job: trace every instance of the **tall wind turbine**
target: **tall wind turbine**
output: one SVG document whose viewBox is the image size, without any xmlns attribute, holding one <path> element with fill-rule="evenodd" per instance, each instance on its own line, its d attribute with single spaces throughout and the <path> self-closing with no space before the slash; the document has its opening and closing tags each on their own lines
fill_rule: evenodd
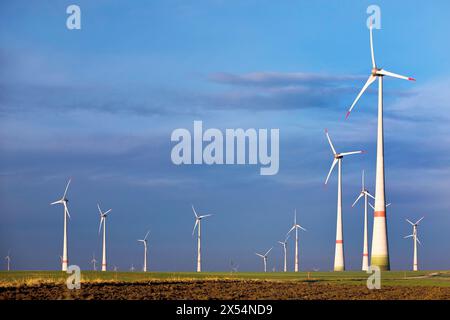
<svg viewBox="0 0 450 320">
<path fill-rule="evenodd" d="M 359 200 L 364 197 L 364 239 L 363 250 L 362 269 L 363 271 L 367 271 L 369 266 L 369 261 L 368 256 L 369 258 L 368 249 L 368 216 L 367 212 L 368 206 L 368 197 L 374 198 L 368 191 L 365 187 L 365 174 L 363 169 L 362 174 L 362 188 L 360 194 L 352 205 L 353 208 Z"/>
<path fill-rule="evenodd" d="M 112 209 L 110 209 L 105 212 L 102 211 L 98 203 L 97 205 L 100 216 L 99 233 L 99 235 L 103 224 L 103 239 L 102 258 L 102 271 L 106 271 L 107 269 L 106 249 L 106 220 L 108 213 L 112 211 Z"/>
<path fill-rule="evenodd" d="M 284 272 L 287 272 L 287 243 L 289 236 L 289 232 L 284 241 L 278 241 L 278 243 L 282 245 L 284 254 Z"/>
<path fill-rule="evenodd" d="M 413 267 L 413 271 L 417 271 L 418 269 L 418 264 L 417 247 L 417 243 L 421 244 L 417 234 L 417 229 L 418 225 L 420 222 L 424 217 L 421 217 L 417 222 L 413 223 L 409 220 L 407 219 L 405 220 L 413 226 L 413 233 L 410 235 L 404 237 L 404 238 L 408 238 L 412 237 L 414 242 L 414 248 Z"/>
<path fill-rule="evenodd" d="M 201 220 L 207 217 L 212 216 L 212 214 L 200 215 L 198 215 L 193 205 L 192 204 L 192 209 L 195 216 L 195 222 L 194 227 L 192 233 L 193 236 L 195 231 L 195 230 L 198 225 L 197 249 L 197 272 L 201 272 Z"/>
<path fill-rule="evenodd" d="M 371 22 L 370 29 L 370 42 L 372 65 L 372 69 L 371 74 L 349 109 L 346 116 L 346 119 L 362 95 L 370 85 L 378 79 L 378 117 L 377 140 L 376 180 L 375 195 L 375 201 L 374 220 L 372 244 L 371 257 L 371 265 L 376 265 L 382 270 L 390 270 L 389 251 L 388 244 L 386 211 L 385 192 L 384 148 L 383 109 L 383 77 L 386 76 L 406 80 L 415 81 L 414 78 L 404 76 L 387 71 L 381 68 L 377 67 L 375 60 L 373 41 L 373 27 Z"/>
<path fill-rule="evenodd" d="M 269 249 L 265 254 L 255 253 L 255 254 L 263 259 L 264 267 L 264 272 L 267 272 L 267 264 L 268 256 L 269 252 L 273 249 L 273 247 Z"/>
<path fill-rule="evenodd" d="M 91 261 L 91 264 L 93 264 L 93 270 L 96 271 L 97 271 L 96 265 L 97 261 L 95 258 L 95 254 L 93 254 L 93 257 Z"/>
<path fill-rule="evenodd" d="M 327 130 L 325 130 L 326 135 L 334 157 L 332 164 L 326 179 L 325 184 L 327 184 L 330 176 L 337 163 L 338 165 L 338 186 L 337 209 L 337 216 L 336 239 L 335 254 L 334 267 L 334 271 L 344 271 L 345 269 L 343 234 L 342 207 L 342 159 L 346 156 L 354 154 L 359 154 L 364 152 L 362 151 L 356 151 L 340 153 L 337 153 L 333 145 L 330 137 Z"/>
<path fill-rule="evenodd" d="M 68 188 L 71 182 L 70 178 L 67 184 L 63 195 L 61 199 L 51 203 L 51 205 L 60 204 L 62 204 L 64 208 L 64 232 L 63 249 L 62 262 L 62 271 L 67 271 L 68 262 L 68 258 L 67 237 L 67 217 L 70 218 L 70 215 L 67 204 L 68 203 L 67 194 Z"/>
<path fill-rule="evenodd" d="M 147 238 L 149 234 L 150 231 L 148 231 L 145 236 L 144 239 L 139 239 L 136 241 L 142 242 L 144 246 L 144 257 L 143 272 L 147 272 Z"/>
<path fill-rule="evenodd" d="M 7 271 L 10 271 L 10 263 L 11 259 L 10 255 L 10 251 L 9 249 L 7 256 L 6 255 L 5 259 L 7 262 Z"/>
<path fill-rule="evenodd" d="M 292 227 L 288 232 L 287 235 L 289 235 L 294 229 L 295 231 L 295 272 L 298 272 L 299 270 L 298 248 L 298 230 L 300 229 L 304 231 L 306 231 L 306 229 L 301 226 L 297 223 L 296 212 L 296 208 L 294 211 L 294 223 Z"/>
</svg>

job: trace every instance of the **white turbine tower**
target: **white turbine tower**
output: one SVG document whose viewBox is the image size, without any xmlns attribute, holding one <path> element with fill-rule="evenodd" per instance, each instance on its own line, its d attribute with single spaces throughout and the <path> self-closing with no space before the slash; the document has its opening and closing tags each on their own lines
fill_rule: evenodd
<svg viewBox="0 0 450 320">
<path fill-rule="evenodd" d="M 294 229 L 295 231 L 295 264 L 294 268 L 295 272 L 298 272 L 299 270 L 299 266 L 298 247 L 299 242 L 298 235 L 298 230 L 300 229 L 304 231 L 308 231 L 307 230 L 297 223 L 296 212 L 296 208 L 294 211 L 294 223 L 292 227 L 288 232 L 287 235 L 289 235 Z"/>
<path fill-rule="evenodd" d="M 201 220 L 207 217 L 212 216 L 212 214 L 200 215 L 197 214 L 193 205 L 192 204 L 192 209 L 195 216 L 195 222 L 194 227 L 192 233 L 193 236 L 195 231 L 195 230 L 198 225 L 197 249 L 197 272 L 201 272 Z"/>
<path fill-rule="evenodd" d="M 418 225 L 420 222 L 424 217 L 423 217 L 418 220 L 418 221 L 414 223 L 407 219 L 405 220 L 413 226 L 413 233 L 410 235 L 404 237 L 404 238 L 408 238 L 412 237 L 414 242 L 414 248 L 413 267 L 413 271 L 417 271 L 418 269 L 418 264 L 417 247 L 417 243 L 421 244 L 417 234 L 417 229 Z"/>
<path fill-rule="evenodd" d="M 365 187 L 365 174 L 363 169 L 362 174 L 362 188 L 360 194 L 352 205 L 353 208 L 359 200 L 364 197 L 364 239 L 363 250 L 362 269 L 363 271 L 367 271 L 369 267 L 368 241 L 368 215 L 367 211 L 368 207 L 368 197 L 374 198 L 368 191 Z"/>
<path fill-rule="evenodd" d="M 325 184 L 327 184 L 330 176 L 337 163 L 338 165 L 338 186 L 337 209 L 337 216 L 336 239 L 335 254 L 334 267 L 334 271 L 344 271 L 345 269 L 344 249 L 343 236 L 343 230 L 342 207 L 342 159 L 346 156 L 354 154 L 359 154 L 364 152 L 362 151 L 356 151 L 340 153 L 337 153 L 333 145 L 327 130 L 325 130 L 326 135 L 334 157 L 332 164 L 326 179 Z"/>
<path fill-rule="evenodd" d="M 102 266 L 101 270 L 106 272 L 107 268 L 106 249 L 106 220 L 108 213 L 112 211 L 112 209 L 110 209 L 105 212 L 102 211 L 98 203 L 97 205 L 100 216 L 99 233 L 99 235 L 103 224 L 103 239 L 102 258 Z"/>
<path fill-rule="evenodd" d="M 70 178 L 67 184 L 63 195 L 61 199 L 51 203 L 51 205 L 60 204 L 62 204 L 64 208 L 64 233 L 63 246 L 62 265 L 62 271 L 67 271 L 68 262 L 68 258 L 67 237 L 67 217 L 70 218 L 70 215 L 67 204 L 68 203 L 67 194 L 68 188 L 70 184 L 71 180 Z"/>
<path fill-rule="evenodd" d="M 93 264 L 93 270 L 96 271 L 97 271 L 96 265 L 97 261 L 95 258 L 95 254 L 93 254 L 93 257 L 91 261 L 91 264 Z"/>
<path fill-rule="evenodd" d="M 144 239 L 139 239 L 136 241 L 142 242 L 144 246 L 144 257 L 143 272 L 147 272 L 147 238 L 149 234 L 150 231 L 148 231 L 145 236 Z"/>
<path fill-rule="evenodd" d="M 362 95 L 370 85 L 378 79 L 378 117 L 377 140 L 376 176 L 375 199 L 374 221 L 371 256 L 371 265 L 376 265 L 382 270 L 390 270 L 389 251 L 388 244 L 386 211 L 385 192 L 384 148 L 383 109 L 383 77 L 385 76 L 407 80 L 411 80 L 415 81 L 415 79 L 390 72 L 378 67 L 375 61 L 373 41 L 373 28 L 371 23 L 370 28 L 370 42 L 372 65 L 372 71 L 367 81 L 347 112 L 346 119 Z"/>
<path fill-rule="evenodd" d="M 10 255 L 10 251 L 9 249 L 7 256 L 6 255 L 5 259 L 7 262 L 7 271 L 10 271 L 10 265 L 11 259 Z"/>
<path fill-rule="evenodd" d="M 267 264 L 268 256 L 269 252 L 273 249 L 273 247 L 269 249 L 265 254 L 255 253 L 255 254 L 263 259 L 264 267 L 264 272 L 267 272 Z"/>
<path fill-rule="evenodd" d="M 284 269 L 283 267 L 284 272 L 287 272 L 287 243 L 289 236 L 289 232 L 284 241 L 278 241 L 278 243 L 282 245 L 284 254 Z"/>
</svg>

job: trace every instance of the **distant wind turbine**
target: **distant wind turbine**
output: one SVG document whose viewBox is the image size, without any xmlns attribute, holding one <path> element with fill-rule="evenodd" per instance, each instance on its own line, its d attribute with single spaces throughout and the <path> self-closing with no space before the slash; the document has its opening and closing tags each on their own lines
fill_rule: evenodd
<svg viewBox="0 0 450 320">
<path fill-rule="evenodd" d="M 197 249 L 197 272 L 201 272 L 201 220 L 202 220 L 207 217 L 212 216 L 212 214 L 200 215 L 198 215 L 193 205 L 192 204 L 192 209 L 195 216 L 195 222 L 194 227 L 192 233 L 193 236 L 195 231 L 195 230 L 198 225 Z"/>
<path fill-rule="evenodd" d="M 51 205 L 60 204 L 62 204 L 64 208 L 64 233 L 63 246 L 62 267 L 62 271 L 67 271 L 68 262 L 68 258 L 67 237 L 67 217 L 70 218 L 70 215 L 67 204 L 69 200 L 67 198 L 67 194 L 68 188 L 71 182 L 71 179 L 69 179 L 67 184 L 63 195 L 61 199 L 51 203 Z"/>
<path fill-rule="evenodd" d="M 10 271 L 10 265 L 11 259 L 10 255 L 10 251 L 9 249 L 7 256 L 6 255 L 5 259 L 7 262 L 7 271 Z"/>
<path fill-rule="evenodd" d="M 238 271 L 238 269 L 239 265 L 235 264 L 233 260 L 230 260 L 230 266 L 232 274 L 234 271 L 234 273 Z"/>
<path fill-rule="evenodd" d="M 289 237 L 289 233 L 288 233 L 284 241 L 278 241 L 278 243 L 282 245 L 284 254 L 284 269 L 283 267 L 284 272 L 287 272 L 287 242 Z"/>
<path fill-rule="evenodd" d="M 134 266 L 132 263 L 130 270 L 132 272 L 136 271 L 135 270 Z"/>
<path fill-rule="evenodd" d="M 413 238 L 414 246 L 413 268 L 413 271 L 417 271 L 418 269 L 418 260 L 417 243 L 421 244 L 421 243 L 418 237 L 418 228 L 417 228 L 420 222 L 424 217 L 423 217 L 414 223 L 407 219 L 406 220 L 407 222 L 413 226 L 413 233 L 410 235 L 404 237 L 404 238 L 408 238 L 412 237 Z"/>
<path fill-rule="evenodd" d="M 255 253 L 255 254 L 263 259 L 264 267 L 264 272 L 267 272 L 267 264 L 268 256 L 269 252 L 273 249 L 273 247 L 269 249 L 265 254 Z"/>
<path fill-rule="evenodd" d="M 386 205 L 385 198 L 385 181 L 384 158 L 384 140 L 383 117 L 383 78 L 386 76 L 406 80 L 416 80 L 413 78 L 404 76 L 387 71 L 381 68 L 377 67 L 374 54 L 373 35 L 373 28 L 371 20 L 370 29 L 370 44 L 372 64 L 372 71 L 367 81 L 348 110 L 346 119 L 362 95 L 370 85 L 378 79 L 378 117 L 377 140 L 376 177 L 374 219 L 371 258 L 371 264 L 379 267 L 383 270 L 390 270 L 389 251 L 387 232 Z"/>
<path fill-rule="evenodd" d="M 341 153 L 337 153 L 333 145 L 330 137 L 327 130 L 325 130 L 326 136 L 328 140 L 330 146 L 333 153 L 333 161 L 325 182 L 326 185 L 330 176 L 337 163 L 338 165 L 338 186 L 337 209 L 337 216 L 336 237 L 335 254 L 334 267 L 334 271 L 344 271 L 345 269 L 344 249 L 343 238 L 343 232 L 342 209 L 342 159 L 346 156 L 354 154 L 359 154 L 364 152 L 362 151 L 356 151 Z"/>
<path fill-rule="evenodd" d="M 291 234 L 289 233 L 295 230 L 295 272 L 298 272 L 299 270 L 299 266 L 298 247 L 298 240 L 299 242 L 298 235 L 298 230 L 300 229 L 304 231 L 308 231 L 307 230 L 297 223 L 297 217 L 296 208 L 294 211 L 294 223 L 292 227 L 288 232 L 287 235 Z"/>
<path fill-rule="evenodd" d="M 365 174 L 363 169 L 362 174 L 362 188 L 360 194 L 352 205 L 353 208 L 359 200 L 364 197 L 364 237 L 363 250 L 362 269 L 363 271 L 367 271 L 369 266 L 368 253 L 368 215 L 367 213 L 368 197 L 374 198 L 368 191 L 365 187 Z"/>
<path fill-rule="evenodd" d="M 136 241 L 142 242 L 144 246 L 144 257 L 143 272 L 147 272 L 147 238 L 149 234 L 150 231 L 147 231 L 146 235 L 145 235 L 144 239 L 139 239 Z"/>
<path fill-rule="evenodd" d="M 102 258 L 102 271 L 106 271 L 107 269 L 106 249 L 106 219 L 108 215 L 112 210 L 113 209 L 110 209 L 105 212 L 102 211 L 98 203 L 97 205 L 100 216 L 99 233 L 100 234 L 102 226 L 103 226 L 103 239 Z"/>
<path fill-rule="evenodd" d="M 96 265 L 97 261 L 95 258 L 95 254 L 93 254 L 93 257 L 91 261 L 91 264 L 93 264 L 93 270 L 96 271 L 97 271 Z"/>
</svg>

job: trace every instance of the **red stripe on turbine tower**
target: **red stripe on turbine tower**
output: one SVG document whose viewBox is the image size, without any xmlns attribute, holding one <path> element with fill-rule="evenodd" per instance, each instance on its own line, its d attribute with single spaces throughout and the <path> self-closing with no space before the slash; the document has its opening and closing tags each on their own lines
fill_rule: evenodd
<svg viewBox="0 0 450 320">
<path fill-rule="evenodd" d="M 384 211 L 374 211 L 374 217 L 386 217 L 386 212 Z"/>
</svg>

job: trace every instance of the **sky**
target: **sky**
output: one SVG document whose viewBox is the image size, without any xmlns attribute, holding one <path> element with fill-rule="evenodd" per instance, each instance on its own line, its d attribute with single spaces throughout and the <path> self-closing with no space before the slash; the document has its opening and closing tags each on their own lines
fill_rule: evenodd
<svg viewBox="0 0 450 320">
<path fill-rule="evenodd" d="M 391 268 L 404 270 L 412 267 L 412 240 L 402 238 L 413 231 L 405 219 L 416 220 L 425 215 L 419 229 L 419 262 L 421 269 L 450 269 L 450 201 L 447 193 L 450 188 L 450 82 L 448 1 L 433 1 L 433 5 L 420 1 L 265 1 L 257 0 L 231 1 L 18 1 L 0 3 L 0 240 L 1 270 L 6 267 L 4 259 L 9 250 L 13 269 L 59 269 L 62 250 L 63 208 L 48 205 L 62 196 L 67 179 L 72 178 L 68 194 L 71 217 L 69 224 L 69 262 L 89 270 L 93 253 L 100 261 L 101 251 L 97 202 L 105 209 L 112 208 L 107 227 L 108 265 L 123 270 L 142 267 L 143 247 L 138 241 L 149 230 L 149 271 L 195 271 L 196 239 L 191 235 L 194 222 L 191 204 L 201 213 L 215 214 L 202 223 L 203 271 L 229 271 L 231 259 L 243 271 L 262 271 L 262 260 L 254 254 L 273 247 L 267 268 L 282 269 L 282 247 L 276 241 L 283 240 L 292 223 L 296 207 L 300 224 L 308 230 L 300 233 L 300 270 L 333 269 L 336 220 L 337 177 L 335 172 L 326 188 L 324 182 L 333 158 L 323 130 L 327 127 L 338 151 L 367 150 L 366 154 L 346 158 L 343 163 L 343 210 L 346 269 L 361 269 L 363 238 L 363 206 L 350 207 L 360 192 L 361 170 L 365 169 L 368 190 L 374 192 L 376 144 L 376 87 L 371 87 L 345 121 L 346 112 L 371 70 L 367 7 L 373 3 L 381 8 L 381 29 L 374 31 L 376 63 L 388 70 L 417 78 L 415 83 L 388 78 L 384 81 L 386 192 Z M 257 165 L 174 165 L 171 160 L 171 132 L 179 127 L 193 131 L 193 121 L 202 120 L 204 128 L 280 129 L 280 169 L 277 175 L 261 176 Z M 81 7 L 81 30 L 68 30 L 66 8 L 73 3 Z M 288 244 L 288 267 L 293 270 L 294 243 L 291 238 Z M 373 221 L 369 219 L 369 242 Z"/>
</svg>

